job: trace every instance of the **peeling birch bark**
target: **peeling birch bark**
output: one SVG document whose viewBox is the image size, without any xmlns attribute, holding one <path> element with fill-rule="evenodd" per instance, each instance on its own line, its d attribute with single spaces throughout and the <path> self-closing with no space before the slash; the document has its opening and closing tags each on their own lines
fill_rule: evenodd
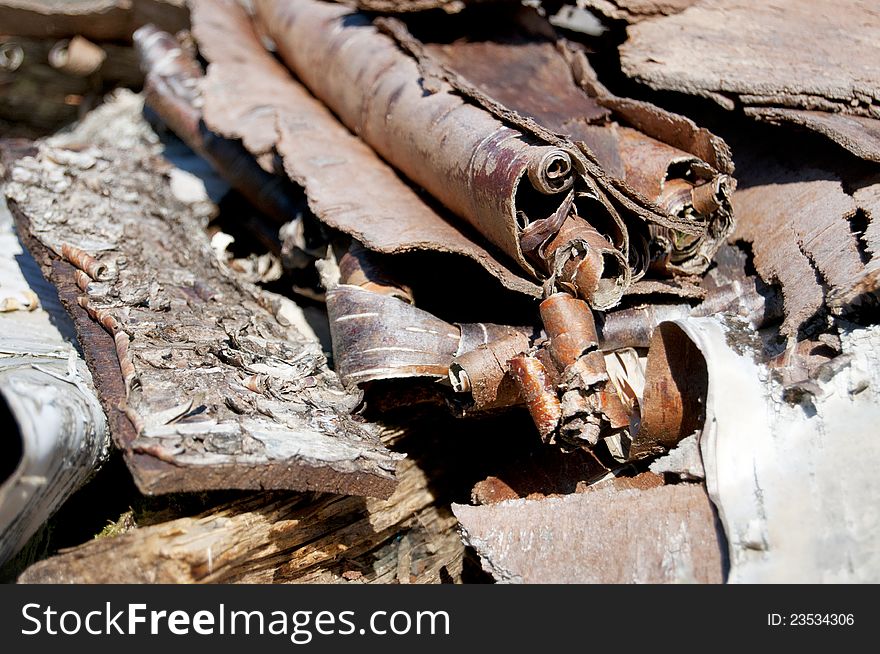
<svg viewBox="0 0 880 654">
<path fill-rule="evenodd" d="M 226 488 L 319 490 L 386 497 L 394 489 L 395 456 L 383 447 L 371 428 L 349 415 L 359 398 L 345 392 L 327 365 L 318 345 L 275 316 L 270 298 L 232 277 L 219 264 L 202 229 L 186 207 L 172 197 L 151 132 L 138 116 L 142 104 L 136 96 L 122 93 L 114 103 L 94 112 L 74 133 L 40 144 L 38 155 L 20 160 L 13 168 L 7 194 L 27 246 L 48 273 L 75 322 L 116 443 L 122 449 L 139 488 L 148 493 Z M 85 150 L 70 148 L 97 123 L 104 134 Z M 82 251 L 100 264 L 96 269 L 79 270 L 72 252 Z"/>
<path fill-rule="evenodd" d="M 760 120 L 800 125 L 829 137 L 861 158 L 880 162 L 880 72 L 873 46 L 880 37 L 880 16 L 870 4 L 855 0 L 801 0 L 797 2 L 753 0 L 704 0 L 678 14 L 646 21 L 628 28 L 628 40 L 621 47 L 621 65 L 626 74 L 656 89 L 672 90 L 710 98 L 729 110 L 742 105 L 747 113 Z M 843 34 L 849 47 L 838 47 Z"/>
<path fill-rule="evenodd" d="M 526 251 L 552 237 L 567 216 L 569 206 L 578 209 L 634 269 L 633 280 L 643 275 L 649 263 L 647 222 L 672 230 L 677 236 L 664 246 L 673 258 L 661 265 L 668 271 L 704 270 L 714 249 L 730 229 L 727 178 L 693 156 L 656 142 L 670 165 L 690 166 L 697 185 L 711 179 L 712 192 L 700 192 L 697 201 L 646 197 L 623 181 L 604 171 L 588 147 L 594 130 L 575 128 L 571 121 L 564 130 L 556 129 L 567 118 L 585 113 L 608 116 L 607 102 L 622 107 L 621 115 L 632 115 L 640 125 L 657 124 L 644 119 L 644 107 L 635 108 L 605 92 L 598 100 L 592 98 L 601 86 L 589 77 L 588 64 L 573 53 L 560 53 L 552 42 L 539 40 L 517 47 L 501 42 L 481 42 L 476 52 L 464 47 L 454 50 L 417 41 L 402 23 L 384 19 L 373 24 L 367 16 L 321 2 L 286 4 L 257 2 L 257 18 L 275 42 L 283 59 L 318 98 L 326 102 L 347 126 L 416 183 L 427 190 L 538 279 L 554 272 Z M 564 91 L 566 116 L 553 112 L 534 115 L 528 98 L 511 98 L 480 73 L 486 61 L 509 63 L 511 80 L 526 74 L 524 58 L 537 52 L 543 68 L 528 81 L 542 99 Z M 679 116 L 678 131 L 701 141 Z M 319 61 L 330 67 L 334 74 L 317 75 Z M 630 230 L 639 237 L 636 251 L 630 252 Z M 712 220 L 692 218 L 709 211 Z M 596 301 L 588 289 L 584 299 Z M 618 147 L 627 150 L 625 137 Z"/>
<path fill-rule="evenodd" d="M 764 366 L 757 363 L 740 327 L 705 318 L 683 320 L 665 324 L 690 340 L 704 358 L 708 379 L 706 414 L 700 444 L 709 494 L 716 506 L 727 537 L 730 557 L 730 582 L 757 583 L 837 583 L 876 582 L 880 577 L 880 556 L 875 545 L 880 513 L 874 499 L 880 490 L 875 472 L 880 456 L 876 435 L 878 408 L 880 333 L 877 326 L 863 327 L 841 325 L 842 354 L 817 369 L 809 383 L 783 389 Z"/>
<path fill-rule="evenodd" d="M 184 50 L 174 37 L 150 25 L 135 30 L 133 37 L 146 78 L 144 85 L 145 101 L 186 144 L 206 160 L 231 186 L 240 192 L 258 209 L 281 225 L 298 219 L 300 191 L 285 178 L 265 169 L 237 142 L 217 137 L 204 128 L 201 109 L 202 99 L 198 88 L 204 74 L 193 54 Z"/>
<path fill-rule="evenodd" d="M 807 167 L 791 170 L 769 161 L 744 166 L 740 177 L 751 184 L 734 194 L 734 204 L 738 218 L 738 227 L 732 238 L 745 240 L 752 245 L 756 270 L 767 282 L 780 282 L 785 315 L 781 331 L 787 335 L 795 335 L 800 327 L 826 307 L 826 294 L 846 294 L 862 276 L 865 267 L 859 254 L 857 237 L 852 232 L 849 221 L 858 209 L 856 201 L 844 191 L 841 180 L 832 172 Z"/>
<path fill-rule="evenodd" d="M 485 570 L 501 583 L 723 583 L 723 556 L 711 503 L 701 485 L 679 484 L 638 490 L 618 490 L 612 486 L 562 497 L 537 500 L 512 500 L 481 507 L 453 505 L 453 510 L 461 525 L 463 541 L 476 549 Z"/>
<path fill-rule="evenodd" d="M 629 233 L 629 246 L 617 240 L 610 225 L 598 223 L 611 242 L 620 247 L 634 265 L 633 277 L 637 279 L 645 273 L 641 266 L 649 262 L 661 274 L 701 273 L 707 268 L 718 246 L 733 227 L 729 203 L 733 185 L 724 155 L 710 157 L 711 164 L 682 149 L 688 136 L 697 137 L 695 126 L 645 103 L 643 109 L 677 119 L 680 135 L 654 121 L 635 121 L 642 132 L 628 125 L 627 101 L 614 96 L 597 81 L 583 53 L 564 40 L 536 36 L 536 17 L 514 20 L 501 16 L 499 28 L 475 35 L 462 21 L 436 43 L 431 41 L 431 31 L 425 30 L 425 44 L 408 46 L 419 56 L 422 67 L 428 68 L 428 56 L 444 68 L 454 87 L 483 106 L 528 133 L 530 122 L 575 144 L 602 168 L 588 194 L 593 200 L 614 199 L 621 204 L 619 211 Z M 581 214 L 596 222 L 601 214 L 595 205 Z M 642 221 L 650 224 L 650 239 L 643 231 Z M 720 151 L 727 148 L 715 137 Z M 657 139 L 671 140 L 675 146 Z"/>
<path fill-rule="evenodd" d="M 14 555 L 67 498 L 86 482 L 105 459 L 109 448 L 109 430 L 87 367 L 77 352 L 73 327 L 60 305 L 54 288 L 43 279 L 36 263 L 25 254 L 12 228 L 12 221 L 4 199 L 0 199 L 0 303 L 7 308 L 0 314 L 0 404 L 7 420 L 3 437 L 4 477 L 0 477 L 0 565 Z M 29 295 L 29 304 L 25 305 L 14 298 Z"/>
<path fill-rule="evenodd" d="M 506 288 L 529 295 L 540 296 L 540 287 L 513 269 L 513 264 L 449 214 L 430 205 L 367 145 L 343 126 L 330 110 L 317 100 L 263 47 L 245 11 L 231 0 L 192 2 L 193 30 L 202 55 L 210 62 L 202 89 L 204 121 L 210 130 L 227 138 L 239 140 L 259 161 L 273 156 L 276 148 L 291 179 L 304 189 L 311 211 L 325 224 L 350 235 L 371 250 L 388 254 L 430 250 L 473 259 Z"/>
<path fill-rule="evenodd" d="M 372 291 L 350 284 L 340 284 L 327 292 L 327 308 L 333 345 L 335 369 L 343 383 L 349 387 L 376 380 L 411 377 L 435 378 L 445 380 L 448 376 L 453 359 L 487 344 L 511 336 L 528 341 L 522 329 L 487 323 L 451 324 L 393 295 Z"/>
</svg>

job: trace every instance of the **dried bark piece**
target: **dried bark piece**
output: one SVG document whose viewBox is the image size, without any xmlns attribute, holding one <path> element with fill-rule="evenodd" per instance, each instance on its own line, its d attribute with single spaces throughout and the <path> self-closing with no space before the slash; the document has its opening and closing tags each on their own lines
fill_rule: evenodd
<svg viewBox="0 0 880 654">
<path fill-rule="evenodd" d="M 202 69 L 192 53 L 184 49 L 172 35 L 148 25 L 136 30 L 133 37 L 146 77 L 144 87 L 146 102 L 181 139 L 208 162 L 232 187 L 236 189 L 264 214 L 281 224 L 297 219 L 301 192 L 286 179 L 264 169 L 239 143 L 217 137 L 206 130 L 202 121 L 202 100 L 198 85 L 203 77 Z"/>
<path fill-rule="evenodd" d="M 500 582 L 513 583 L 720 583 L 724 581 L 722 550 L 710 501 L 701 485 L 679 484 L 638 490 L 618 490 L 612 487 L 600 488 L 590 492 L 537 500 L 516 500 L 480 507 L 453 505 L 453 511 L 460 522 L 464 541 L 478 552 L 484 569 Z"/>
<path fill-rule="evenodd" d="M 79 35 L 88 39 L 100 41 L 129 41 L 135 29 L 148 23 L 154 23 L 161 29 L 174 32 L 184 29 L 188 26 L 189 18 L 185 0 L 3 0 L 0 4 L 0 25 L 4 26 L 4 33 L 41 38 L 65 38 Z"/>
<path fill-rule="evenodd" d="M 586 7 L 597 12 L 603 16 L 615 20 L 622 20 L 630 24 L 657 17 L 678 14 L 699 1 L 697 0 L 577 0 L 577 6 Z"/>
<path fill-rule="evenodd" d="M 554 282 L 558 287 L 586 300 L 594 309 L 603 310 L 615 306 L 629 287 L 632 279 L 632 271 L 621 252 L 585 220 L 575 215 L 570 215 L 549 242 L 540 249 L 540 253 L 552 272 Z"/>
<path fill-rule="evenodd" d="M 868 4 L 858 1 L 805 0 L 798 2 L 743 0 L 732 2 L 705 0 L 679 14 L 642 22 L 629 28 L 627 41 L 621 48 L 621 63 L 625 73 L 656 89 L 674 90 L 711 98 L 729 110 L 738 104 L 757 117 L 774 122 L 793 122 L 825 134 L 859 156 L 875 161 L 880 160 L 877 137 L 880 114 L 880 70 L 872 46 L 880 37 L 880 16 Z M 852 48 L 813 47 L 817 44 L 833 44 L 845 33 Z M 834 114 L 857 117 L 854 121 Z"/>
<path fill-rule="evenodd" d="M 536 273 L 523 254 L 518 240 L 522 224 L 554 214 L 564 200 L 569 180 L 574 174 L 572 153 L 507 126 L 489 113 L 465 101 L 446 84 L 427 94 L 417 62 L 374 26 L 369 17 L 338 5 L 305 0 L 295 3 L 264 1 L 254 3 L 260 25 L 276 42 L 280 56 L 316 97 L 326 103 L 342 122 L 415 183 L 429 191 L 439 202 L 467 221 L 488 240 L 529 273 Z M 549 195 L 534 187 L 534 178 L 542 179 L 554 192 Z"/>
<path fill-rule="evenodd" d="M 448 375 L 454 391 L 458 393 L 467 394 L 469 400 L 462 409 L 462 415 L 505 408 L 519 404 L 523 401 L 516 383 L 509 370 L 508 362 L 515 356 L 527 351 L 530 346 L 528 337 L 520 332 L 483 344 L 454 358 L 449 366 Z"/>
<path fill-rule="evenodd" d="M 427 473 L 410 459 L 400 465 L 398 489 L 386 500 L 349 497 L 267 494 L 248 496 L 202 514 L 138 528 L 117 537 L 95 539 L 29 567 L 17 580 L 21 583 L 345 583 L 353 577 L 362 583 L 387 583 L 396 581 L 404 554 L 400 544 L 401 535 L 410 542 L 409 562 L 403 574 L 411 574 L 416 583 L 441 583 L 445 575 L 454 579 L 460 577 L 463 547 L 454 527 L 456 521 L 446 508 L 437 505 L 436 493 L 431 490 Z"/>
<path fill-rule="evenodd" d="M 631 260 L 634 279 L 645 273 L 640 265 L 643 222 L 663 228 L 665 256 L 662 267 L 665 272 L 698 273 L 706 269 L 715 250 L 732 228 L 729 199 L 734 184 L 726 174 L 732 171 L 726 161 L 720 169 L 714 169 L 722 160 L 715 151 L 727 149 L 715 136 L 710 156 L 705 162 L 680 146 L 702 141 L 694 124 L 647 104 L 634 111 L 631 103 L 614 97 L 598 82 L 583 53 L 565 41 L 534 36 L 539 27 L 550 27 L 533 16 L 519 19 L 532 31 L 510 32 L 516 23 L 498 29 L 496 35 L 472 37 L 461 28 L 454 33 L 461 37 L 449 44 L 450 36 L 444 33 L 441 41 L 418 43 L 399 28 L 392 29 L 396 38 L 418 57 L 422 68 L 440 65 L 451 84 L 502 119 L 552 142 L 552 135 L 561 135 L 585 151 L 587 162 L 579 162 L 588 174 L 582 181 L 596 202 L 592 212 L 585 214 Z M 637 256 L 629 252 L 626 240 L 619 242 L 613 233 L 616 213 L 601 205 L 611 200 L 619 204 L 620 215 L 630 233 Z M 699 192 L 695 202 L 689 192 L 671 202 L 663 193 L 666 182 L 680 184 Z M 611 121 L 626 117 L 632 113 L 643 133 Z M 662 114 L 663 120 L 643 120 L 644 113 Z"/>
<path fill-rule="evenodd" d="M 696 346 L 674 323 L 668 322 L 659 325 L 651 340 L 645 370 L 645 384 L 639 405 L 640 413 L 640 423 L 627 453 L 628 458 L 635 459 L 664 452 L 700 428 L 705 419 L 705 404 L 708 385 L 706 366 Z"/>
<path fill-rule="evenodd" d="M 544 300 L 540 306 L 541 316 L 549 341 L 543 346 L 557 372 L 555 381 L 561 404 L 561 413 L 558 428 L 559 441 L 567 447 L 594 447 L 601 438 L 614 438 L 617 431 L 629 427 L 630 417 L 617 392 L 606 384 L 609 380 L 604 357 L 598 350 L 598 336 L 592 313 L 586 303 L 563 293 L 557 293 Z"/>
<path fill-rule="evenodd" d="M 371 250 L 392 254 L 426 249 L 469 257 L 511 290 L 538 297 L 541 288 L 510 269 L 502 257 L 489 251 L 472 232 L 429 205 L 362 141 L 348 131 L 326 107 L 301 86 L 277 60 L 264 49 L 245 11 L 232 0 L 212 2 L 192 2 L 193 28 L 201 53 L 210 63 L 202 89 L 205 122 L 211 130 L 228 138 L 241 139 L 245 147 L 259 159 L 272 156 L 275 148 L 282 155 L 285 171 L 306 193 L 310 209 L 323 223 L 353 236 Z"/>
<path fill-rule="evenodd" d="M 508 362 L 510 372 L 516 382 L 524 402 L 530 413 L 541 438 L 545 443 L 549 443 L 553 438 L 562 416 L 562 407 L 544 365 L 537 359 L 521 353 Z"/>
<path fill-rule="evenodd" d="M 344 385 L 351 386 L 370 381 L 403 377 L 425 377 L 446 378 L 451 360 L 458 351 L 461 339 L 461 329 L 390 295 L 372 292 L 356 286 L 341 284 L 327 292 L 327 308 L 332 337 L 335 368 Z"/>
<path fill-rule="evenodd" d="M 558 293 L 544 300 L 539 307 L 541 318 L 549 339 L 548 349 L 557 368 L 560 372 L 572 365 L 585 354 L 598 348 L 598 337 L 592 313 L 586 304 L 566 294 Z"/>
<path fill-rule="evenodd" d="M 715 260 L 716 264 L 702 280 L 702 287 L 695 287 L 703 301 L 695 306 L 681 303 L 671 304 L 647 304 L 609 312 L 604 315 L 598 326 L 602 350 L 611 351 L 621 348 L 648 348 L 653 332 L 661 322 L 693 316 L 711 316 L 726 314 L 738 316 L 746 320 L 757 329 L 783 318 L 782 298 L 775 288 L 770 287 L 755 275 L 746 272 L 746 253 L 733 245 L 725 244 L 719 250 Z M 628 296 L 636 294 L 632 292 L 642 285 L 656 283 L 643 280 L 629 288 Z M 654 294 L 660 291 L 652 288 Z"/>
<path fill-rule="evenodd" d="M 841 182 L 834 173 L 805 167 L 793 171 L 766 161 L 746 168 L 740 177 L 751 185 L 735 193 L 734 201 L 739 223 L 733 238 L 750 242 L 754 255 L 754 266 L 765 281 L 781 283 L 786 318 L 781 329 L 784 334 L 794 335 L 801 326 L 825 306 L 826 286 L 833 293 L 841 293 L 851 288 L 864 269 L 858 250 L 857 240 L 850 227 L 849 220 L 858 208 L 852 197 L 844 192 Z"/>
<path fill-rule="evenodd" d="M 880 562 L 876 549 L 877 512 L 867 499 L 878 493 L 876 468 L 880 455 L 876 434 L 878 411 L 880 328 L 842 328 L 840 339 L 842 355 L 817 369 L 811 390 L 790 396 L 757 361 L 746 330 L 708 318 L 681 320 L 673 324 L 698 348 L 707 370 L 706 420 L 702 427 L 700 443 L 709 494 L 717 508 L 729 544 L 730 583 L 837 583 L 876 582 L 880 577 Z"/>
<path fill-rule="evenodd" d="M 340 283 L 359 287 L 367 291 L 385 294 L 411 304 L 414 302 L 411 289 L 395 281 L 388 276 L 375 261 L 375 256 L 354 241 L 339 261 Z"/>
<path fill-rule="evenodd" d="M 13 169 L 8 190 L 21 234 L 26 235 L 28 248 L 44 266 L 76 323 L 113 435 L 142 491 L 149 493 L 226 488 L 286 488 L 388 496 L 394 487 L 395 456 L 384 449 L 370 428 L 349 416 L 358 398 L 346 393 L 326 364 L 318 344 L 276 319 L 257 290 L 233 279 L 221 268 L 200 225 L 187 208 L 174 200 L 147 128 L 139 116 L 143 105 L 130 93 L 95 112 L 71 135 L 40 145 L 38 156 L 20 160 Z M 108 268 L 107 282 L 89 284 L 85 293 L 74 284 L 73 266 L 56 260 L 65 244 L 81 249 Z M 80 158 L 63 166 L 65 139 L 79 139 L 100 123 L 103 135 L 85 162 Z M 248 384 L 255 374 L 260 384 Z"/>
<path fill-rule="evenodd" d="M 333 346 L 335 370 L 347 388 L 371 381 L 413 377 L 447 379 L 454 358 L 481 346 L 511 336 L 526 338 L 520 329 L 488 323 L 450 324 L 392 294 L 371 291 L 363 287 L 342 283 L 328 291 L 326 297 L 328 315 Z"/>
</svg>

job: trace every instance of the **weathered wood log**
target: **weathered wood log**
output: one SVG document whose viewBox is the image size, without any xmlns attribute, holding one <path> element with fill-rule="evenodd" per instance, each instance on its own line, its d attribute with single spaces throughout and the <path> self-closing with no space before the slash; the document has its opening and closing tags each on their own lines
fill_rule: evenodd
<svg viewBox="0 0 880 654">
<path fill-rule="evenodd" d="M 20 160 L 12 169 L 8 195 L 26 245 L 58 288 L 62 301 L 74 319 L 114 436 L 141 490 L 148 493 L 223 488 L 295 489 L 386 496 L 393 490 L 396 456 L 385 450 L 369 426 L 349 415 L 359 397 L 346 392 L 327 366 L 319 345 L 303 336 L 289 321 L 275 317 L 271 297 L 234 278 L 219 265 L 202 228 L 187 207 L 173 198 L 163 172 L 169 165 L 158 158 L 155 137 L 140 117 L 142 105 L 137 96 L 122 94 L 116 102 L 92 113 L 74 133 L 40 144 L 37 156 Z M 81 149 L 83 134 L 91 134 L 91 148 Z"/>
<path fill-rule="evenodd" d="M 265 494 L 249 496 L 196 516 L 133 529 L 115 538 L 99 538 L 31 566 L 18 578 L 21 583 L 342 583 L 349 581 L 365 583 L 439 583 L 461 579 L 463 546 L 454 527 L 456 521 L 447 507 L 437 501 L 437 492 L 431 488 L 429 474 L 413 459 L 400 463 L 397 490 L 386 500 L 320 495 Z"/>
</svg>

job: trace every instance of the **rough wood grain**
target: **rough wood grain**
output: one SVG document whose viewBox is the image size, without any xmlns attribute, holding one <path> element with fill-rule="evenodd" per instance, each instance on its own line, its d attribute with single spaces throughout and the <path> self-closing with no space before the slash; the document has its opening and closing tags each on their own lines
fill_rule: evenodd
<svg viewBox="0 0 880 654">
<path fill-rule="evenodd" d="M 465 542 L 475 548 L 485 569 L 499 582 L 526 583 L 719 583 L 723 581 L 722 549 L 711 504 L 702 485 L 679 484 L 652 488 L 619 490 L 612 485 L 591 492 L 537 500 L 513 500 L 480 507 L 453 505 L 453 510 L 461 525 Z"/>
<path fill-rule="evenodd" d="M 173 198 L 163 171 L 170 167 L 156 156 L 155 138 L 140 118 L 141 100 L 126 93 L 113 104 L 96 111 L 74 134 L 41 144 L 38 155 L 17 162 L 7 191 L 22 232 L 29 234 L 28 247 L 45 268 L 80 327 L 80 336 L 114 435 L 142 491 L 151 493 L 219 488 L 295 489 L 386 496 L 394 489 L 394 460 L 369 427 L 349 415 L 359 398 L 344 392 L 336 376 L 328 370 L 319 345 L 273 314 L 268 298 L 224 272 L 210 248 L 206 233 L 187 207 Z M 73 145 L 98 125 L 103 136 L 86 149 Z M 83 320 L 83 309 L 94 321 Z"/>
<path fill-rule="evenodd" d="M 342 583 L 353 581 L 365 583 L 436 583 L 460 578 L 463 547 L 454 527 L 456 521 L 447 508 L 434 505 L 435 495 L 429 488 L 427 475 L 412 459 L 400 464 L 398 487 L 388 500 L 333 496 L 264 494 L 247 497 L 193 518 L 184 518 L 136 529 L 118 537 L 94 540 L 29 567 L 18 580 L 22 583 Z"/>
</svg>

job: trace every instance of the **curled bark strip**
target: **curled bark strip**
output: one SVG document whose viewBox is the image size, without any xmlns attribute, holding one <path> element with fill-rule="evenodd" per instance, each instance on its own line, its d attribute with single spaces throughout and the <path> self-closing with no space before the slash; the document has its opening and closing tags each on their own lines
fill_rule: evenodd
<svg viewBox="0 0 880 654">
<path fill-rule="evenodd" d="M 666 450 L 701 427 L 705 419 L 705 404 L 708 385 L 706 363 L 699 349 L 676 323 L 667 322 L 660 324 L 651 340 L 645 371 L 645 383 L 641 406 L 641 424 L 633 439 L 629 454 L 630 458 L 638 458 Z"/>
<path fill-rule="evenodd" d="M 394 281 L 382 271 L 375 261 L 375 255 L 366 250 L 360 243 L 353 242 L 346 253 L 342 256 L 339 262 L 340 276 L 340 283 L 356 286 L 372 292 L 386 294 L 401 300 L 410 304 L 414 303 L 411 289 Z"/>
<path fill-rule="evenodd" d="M 76 36 L 71 39 L 57 42 L 49 52 L 49 62 L 51 66 L 65 73 L 82 77 L 86 77 L 99 70 L 107 57 L 107 54 L 104 49 L 81 36 Z"/>
<path fill-rule="evenodd" d="M 307 0 L 291 3 L 266 0 L 255 3 L 260 24 L 276 43 L 281 56 L 314 95 L 326 103 L 348 127 L 373 147 L 378 153 L 457 214 L 472 224 L 481 234 L 534 275 L 535 270 L 522 253 L 519 238 L 523 224 L 552 214 L 565 199 L 561 192 L 546 196 L 529 181 L 535 177 L 544 190 L 567 187 L 566 168 L 558 146 L 550 145 L 509 126 L 441 84 L 435 92 L 426 92 L 426 83 L 416 61 L 400 49 L 393 39 L 379 32 L 368 17 L 341 6 Z"/>
<path fill-rule="evenodd" d="M 685 317 L 690 314 L 691 308 L 689 304 L 678 304 L 670 305 L 654 304 L 608 312 L 599 326 L 601 346 L 604 351 L 611 351 L 626 347 L 639 348 L 647 348 L 657 325 L 667 320 L 673 320 Z"/>
<path fill-rule="evenodd" d="M 585 302 L 564 293 L 557 293 L 542 302 L 540 306 L 540 315 L 550 341 L 548 349 L 557 368 L 561 372 L 565 370 L 585 354 L 598 347 L 598 338 L 592 313 Z"/>
<path fill-rule="evenodd" d="M 336 372 L 347 387 L 372 381 L 412 377 L 446 379 L 453 359 L 488 343 L 512 336 L 528 343 L 528 334 L 532 329 L 484 323 L 451 324 L 390 294 L 373 291 L 349 284 L 340 284 L 327 293 L 327 306 Z"/>
<path fill-rule="evenodd" d="M 137 382 L 137 377 L 135 368 L 132 361 L 129 347 L 130 343 L 130 337 L 126 332 L 121 329 L 114 334 L 114 341 L 121 372 L 127 393 L 133 389 Z"/>
<path fill-rule="evenodd" d="M 78 303 L 88 314 L 92 319 L 100 324 L 111 336 L 115 336 L 119 328 L 119 323 L 107 310 L 95 308 L 89 301 L 88 297 L 82 296 L 77 299 Z"/>
<path fill-rule="evenodd" d="M 250 16 L 236 0 L 190 0 L 193 13 L 193 34 L 199 43 L 200 54 L 210 62 L 203 87 L 204 119 L 208 129 L 229 139 L 239 139 L 258 160 L 277 152 L 281 156 L 286 174 L 305 191 L 308 207 L 323 224 L 352 236 L 370 250 L 387 254 L 426 251 L 446 252 L 451 260 L 468 257 L 510 290 L 540 298 L 541 288 L 514 263 L 483 241 L 436 203 L 429 203 L 368 145 L 345 127 L 331 111 L 299 83 L 272 53 L 267 52 Z M 340 170 L 352 171 L 350 175 L 339 175 Z"/>
<path fill-rule="evenodd" d="M 77 268 L 74 273 L 74 279 L 76 284 L 78 288 L 84 292 L 88 291 L 89 284 L 93 281 L 91 277 L 81 270 Z"/>
<path fill-rule="evenodd" d="M 540 159 L 533 160 L 529 165 L 528 172 L 528 177 L 535 189 L 542 193 L 549 195 L 556 194 L 568 189 L 573 185 L 574 179 L 571 173 L 573 168 L 571 157 L 567 152 L 561 149 L 552 149 L 544 152 Z"/>
<path fill-rule="evenodd" d="M 512 124 L 544 138 L 552 138 L 546 133 L 562 135 L 583 150 L 586 161 L 579 163 L 594 186 L 616 202 L 629 229 L 637 229 L 643 221 L 673 232 L 678 239 L 666 239 L 674 258 L 664 272 L 689 274 L 705 271 L 714 252 L 732 228 L 727 170 L 713 155 L 706 161 L 699 156 L 716 154 L 694 133 L 699 131 L 693 123 L 647 104 L 639 109 L 654 113 L 655 120 L 639 120 L 632 106 L 620 107 L 615 98 L 595 80 L 584 54 L 562 39 L 540 38 L 509 22 L 496 27 L 494 35 L 474 38 L 462 32 L 458 40 L 410 44 L 416 39 L 397 36 L 414 52 L 419 51 L 422 60 L 434 60 L 444 67 L 450 83 L 463 93 Z M 720 200 L 714 208 L 704 202 L 700 208 L 711 208 L 705 214 L 689 200 L 675 212 L 658 205 L 658 199 L 665 181 L 690 179 L 691 185 L 714 184 Z M 692 248 L 681 250 L 675 247 L 680 240 Z M 529 26 L 542 21 L 533 15 Z"/>
<path fill-rule="evenodd" d="M 65 243 L 61 247 L 61 256 L 78 269 L 84 272 L 93 280 L 97 281 L 107 272 L 107 266 L 100 263 L 85 251 L 79 248 Z"/>
<path fill-rule="evenodd" d="M 562 412 L 560 401 L 543 365 L 536 359 L 525 354 L 519 354 L 509 361 L 510 371 L 528 408 L 542 440 L 546 443 L 551 442 L 561 418 Z"/>
<path fill-rule="evenodd" d="M 632 278 L 631 268 L 621 252 L 585 220 L 575 215 L 568 218 L 551 241 L 544 247 L 543 254 L 559 288 L 569 291 L 586 301 L 595 309 L 604 310 L 618 304 L 624 292 L 630 285 Z"/>
<path fill-rule="evenodd" d="M 456 323 L 461 332 L 461 340 L 455 356 L 462 355 L 484 345 L 510 337 L 524 338 L 528 341 L 533 328 L 529 327 L 518 327 L 488 323 Z"/>
<path fill-rule="evenodd" d="M 486 343 L 453 359 L 449 369 L 449 379 L 456 393 L 469 394 L 471 402 L 465 407 L 465 413 L 485 411 L 513 406 L 522 403 L 519 387 L 509 372 L 508 361 L 529 349 L 529 340 L 524 334 L 516 333 Z"/>
<path fill-rule="evenodd" d="M 300 193 L 289 181 L 263 169 L 240 142 L 228 140 L 212 134 L 202 122 L 202 100 L 199 85 L 204 76 L 202 69 L 191 53 L 185 50 L 173 36 L 148 24 L 137 30 L 133 36 L 146 77 L 145 82 L 146 102 L 183 141 L 209 162 L 218 173 L 265 215 L 282 224 L 292 220 L 298 215 Z"/>
<path fill-rule="evenodd" d="M 404 377 L 423 377 L 446 378 L 449 364 L 458 349 L 461 335 L 459 328 L 437 318 L 431 314 L 389 295 L 371 292 L 356 286 L 341 284 L 327 293 L 327 303 L 336 372 L 346 387 L 374 380 Z"/>
</svg>

